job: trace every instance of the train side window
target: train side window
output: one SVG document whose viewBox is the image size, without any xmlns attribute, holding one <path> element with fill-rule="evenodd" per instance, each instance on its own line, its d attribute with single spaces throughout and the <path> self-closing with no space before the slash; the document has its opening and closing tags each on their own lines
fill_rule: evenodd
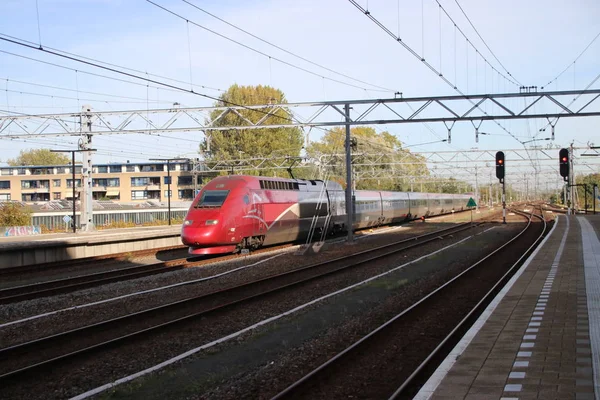
<svg viewBox="0 0 600 400">
<path fill-rule="evenodd" d="M 243 197 L 243 201 L 247 206 L 250 203 L 248 195 L 244 195 Z"/>
</svg>

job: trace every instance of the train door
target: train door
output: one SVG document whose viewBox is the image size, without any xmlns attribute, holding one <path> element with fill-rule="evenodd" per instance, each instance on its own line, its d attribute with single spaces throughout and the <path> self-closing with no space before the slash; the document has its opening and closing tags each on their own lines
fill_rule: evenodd
<svg viewBox="0 0 600 400">
<path fill-rule="evenodd" d="M 253 192 L 250 199 L 251 203 L 250 212 L 254 213 L 252 220 L 253 221 L 252 228 L 252 235 L 256 237 L 263 236 L 267 233 L 267 229 L 264 211 L 264 205 L 260 197 L 257 193 Z"/>
</svg>

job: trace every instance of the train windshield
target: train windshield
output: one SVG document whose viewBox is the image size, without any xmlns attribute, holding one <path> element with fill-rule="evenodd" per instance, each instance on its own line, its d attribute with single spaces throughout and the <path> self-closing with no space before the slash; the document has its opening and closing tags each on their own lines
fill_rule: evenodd
<svg viewBox="0 0 600 400">
<path fill-rule="evenodd" d="M 202 195 L 195 207 L 197 208 L 210 207 L 219 207 L 223 204 L 229 193 L 229 190 L 205 190 Z"/>
</svg>

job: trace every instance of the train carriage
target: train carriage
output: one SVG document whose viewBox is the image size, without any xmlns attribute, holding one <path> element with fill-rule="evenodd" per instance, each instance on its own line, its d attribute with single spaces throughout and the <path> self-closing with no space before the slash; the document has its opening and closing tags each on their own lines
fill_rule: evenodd
<svg viewBox="0 0 600 400">
<path fill-rule="evenodd" d="M 182 227 L 182 242 L 189 247 L 190 254 L 214 254 L 238 251 L 243 248 L 251 249 L 266 245 L 303 240 L 313 233 L 327 233 L 347 229 L 345 192 L 340 184 L 330 181 L 275 178 L 237 175 L 218 177 L 207 183 L 194 200 L 187 214 Z M 352 229 L 360 229 L 445 213 L 465 208 L 469 196 L 457 195 L 358 190 L 353 192 L 352 201 L 354 217 Z"/>
</svg>

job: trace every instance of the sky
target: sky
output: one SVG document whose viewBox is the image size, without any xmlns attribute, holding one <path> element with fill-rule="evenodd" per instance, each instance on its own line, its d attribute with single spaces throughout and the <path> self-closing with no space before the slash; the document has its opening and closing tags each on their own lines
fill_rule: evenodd
<svg viewBox="0 0 600 400">
<path fill-rule="evenodd" d="M 457 95 L 457 91 L 368 18 L 349 0 L 208 1 L 190 0 L 3 0 L 0 4 L 0 38 L 31 42 L 33 49 L 0 40 L 0 115 L 77 113 L 84 104 L 101 111 L 144 110 L 154 108 L 210 106 L 230 85 L 270 85 L 283 91 L 288 102 L 300 102 L 391 98 L 399 91 L 405 97 Z M 363 8 L 464 93 L 473 94 L 519 92 L 519 86 L 537 86 L 539 90 L 600 89 L 600 26 L 600 3 L 596 0 L 507 0 L 503 1 L 447 0 L 355 0 Z M 442 142 L 448 132 L 442 123 L 379 125 L 377 131 L 387 130 L 414 152 L 444 152 L 474 149 L 487 150 L 520 149 L 537 145 L 557 147 L 598 145 L 598 117 L 562 119 L 556 123 L 554 142 L 542 140 L 548 136 L 547 120 L 517 120 L 483 123 L 480 130 L 489 133 L 475 142 L 474 126 L 467 122 L 458 123 L 452 130 L 452 143 Z M 95 163 L 142 162 L 151 158 L 193 157 L 204 137 L 200 131 L 181 134 L 94 136 Z M 19 151 L 34 148 L 75 149 L 78 137 L 10 138 L 11 134 L 24 133 L 14 124 L 0 132 L 0 164 L 19 155 Z M 131 73 L 190 90 L 197 94 L 170 89 L 39 51 L 39 45 L 125 68 Z M 244 33 L 230 25 L 239 28 L 312 62 L 308 63 Z M 535 112 L 556 111 L 556 106 L 540 102 Z M 313 130 L 310 140 L 318 140 L 322 130 Z M 153 123 L 165 123 L 167 117 L 161 114 Z M 57 131 L 57 124 L 43 132 Z"/>
</svg>

